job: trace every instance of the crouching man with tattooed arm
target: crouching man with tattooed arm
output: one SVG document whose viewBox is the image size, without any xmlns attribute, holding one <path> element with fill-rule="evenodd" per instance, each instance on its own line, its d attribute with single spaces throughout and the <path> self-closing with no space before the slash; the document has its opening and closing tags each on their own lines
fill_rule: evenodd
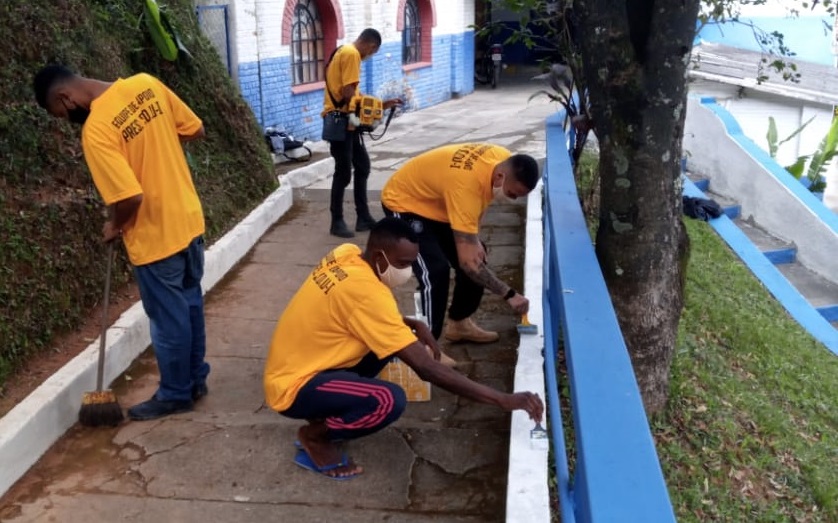
<svg viewBox="0 0 838 523">
<path fill-rule="evenodd" d="M 481 329 L 470 319 L 479 306 L 485 289 L 504 298 L 516 314 L 527 313 L 529 300 L 497 277 L 488 265 L 485 247 L 478 237 L 480 220 L 491 201 L 506 202 L 525 196 L 535 188 L 539 177 L 537 162 L 529 155 L 515 154 L 500 146 L 486 143 L 466 143 L 445 146 L 425 152 L 409 161 L 390 178 L 382 192 L 382 204 L 386 215 L 400 217 L 409 222 L 419 238 L 419 256 L 412 268 L 418 281 L 425 316 L 429 319 L 434 337 L 438 338 L 442 334 L 451 268 L 455 268 L 455 283 L 445 336 L 449 341 L 494 342 L 499 338 L 498 333 Z"/>
</svg>

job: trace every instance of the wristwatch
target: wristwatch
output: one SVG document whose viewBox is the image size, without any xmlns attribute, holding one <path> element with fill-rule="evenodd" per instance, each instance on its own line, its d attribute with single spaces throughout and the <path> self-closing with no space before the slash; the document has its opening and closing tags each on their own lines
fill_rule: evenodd
<svg viewBox="0 0 838 523">
<path fill-rule="evenodd" d="M 515 296 L 517 292 L 514 288 L 510 287 L 506 294 L 504 296 L 504 300 L 508 300 Z"/>
</svg>

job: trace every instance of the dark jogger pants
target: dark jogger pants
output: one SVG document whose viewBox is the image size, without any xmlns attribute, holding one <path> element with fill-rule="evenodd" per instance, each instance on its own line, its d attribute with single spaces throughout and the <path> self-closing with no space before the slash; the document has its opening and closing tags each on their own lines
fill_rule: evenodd
<svg viewBox="0 0 838 523">
<path fill-rule="evenodd" d="M 343 219 L 343 201 L 345 189 L 352 180 L 354 167 L 354 179 L 353 188 L 356 211 L 358 217 L 365 217 L 370 216 L 367 197 L 367 182 L 371 169 L 369 156 L 363 143 L 360 133 L 353 131 L 347 131 L 347 140 L 338 142 L 330 142 L 330 153 L 335 161 L 335 171 L 331 188 L 330 210 L 333 220 Z"/>
<path fill-rule="evenodd" d="M 332 370 L 318 373 L 300 390 L 293 404 L 280 414 L 294 419 L 321 420 L 325 419 L 329 429 L 328 436 L 332 441 L 347 440 L 358 438 L 377 432 L 398 419 L 406 408 L 406 395 L 399 385 L 375 378 L 390 359 L 380 360 L 371 352 L 357 365 L 349 369 Z"/>
<path fill-rule="evenodd" d="M 423 314 L 428 318 L 434 337 L 439 338 L 442 332 L 447 302 L 451 268 L 455 269 L 455 281 L 452 299 L 447 315 L 453 320 L 458 321 L 469 317 L 477 311 L 481 302 L 484 290 L 482 286 L 475 282 L 460 268 L 452 229 L 448 223 L 434 221 L 412 213 L 395 213 L 383 205 L 385 215 L 399 217 L 408 222 L 419 237 L 419 256 L 413 266 L 413 271 L 419 283 L 418 289 L 422 297 Z"/>
</svg>

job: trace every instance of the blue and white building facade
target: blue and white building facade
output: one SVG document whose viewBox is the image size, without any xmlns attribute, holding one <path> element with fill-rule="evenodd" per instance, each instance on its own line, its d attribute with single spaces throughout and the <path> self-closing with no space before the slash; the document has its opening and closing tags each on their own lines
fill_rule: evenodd
<svg viewBox="0 0 838 523">
<path fill-rule="evenodd" d="M 231 72 L 262 127 L 281 125 L 298 139 L 320 140 L 322 126 L 321 113 L 324 93 L 323 69 L 332 51 L 338 46 L 353 42 L 364 28 L 371 27 L 381 32 L 383 43 L 377 54 L 363 62 L 360 88 L 363 93 L 384 97 L 400 96 L 407 100 L 409 110 L 423 108 L 474 91 L 474 20 L 475 0 L 196 0 L 199 5 L 227 4 Z"/>
</svg>

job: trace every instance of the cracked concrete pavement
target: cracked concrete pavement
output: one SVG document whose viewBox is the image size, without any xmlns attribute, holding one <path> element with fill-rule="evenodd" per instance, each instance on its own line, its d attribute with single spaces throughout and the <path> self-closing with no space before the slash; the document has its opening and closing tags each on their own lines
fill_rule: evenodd
<svg viewBox="0 0 838 523">
<path fill-rule="evenodd" d="M 472 522 L 503 521 L 505 509 L 509 414 L 433 388 L 431 402 L 410 403 L 402 419 L 382 432 L 348 444 L 348 453 L 366 469 L 363 475 L 350 481 L 334 482 L 293 465 L 294 441 L 298 424 L 262 406 L 262 370 L 267 346 L 279 313 L 317 261 L 341 240 L 328 235 L 328 180 L 295 191 L 295 205 L 260 241 L 252 251 L 207 297 L 206 308 L 210 393 L 191 412 L 151 422 L 127 422 L 116 428 L 91 429 L 74 426 L 0 501 L 0 520 L 19 522 L 131 521 L 136 522 L 278 521 L 413 522 Z M 412 155 L 444 143 L 474 140 L 490 141 L 543 157 L 543 118 L 556 109 L 544 103 L 528 104 L 526 99 L 536 86 L 520 82 L 491 91 L 479 90 L 475 94 L 398 118 L 385 139 L 370 145 L 374 174 L 370 180 L 370 202 L 379 217 L 378 192 L 394 169 Z M 501 333 L 500 342 L 484 346 L 443 343 L 443 349 L 461 363 L 460 370 L 477 381 L 511 391 L 517 346 L 516 319 L 500 298 L 486 295 L 476 321 Z M 493 206 L 482 224 L 482 233 L 489 246 L 490 263 L 504 279 L 520 288 L 522 275 L 524 203 Z M 142 401 L 155 391 L 157 376 L 153 355 L 147 350 L 113 386 L 123 407 Z M 405 314 L 413 314 L 412 285 L 405 285 L 396 295 Z M 351 191 L 347 192 L 347 216 L 352 219 Z M 359 234 L 354 241 L 363 246 L 367 235 Z"/>
</svg>

